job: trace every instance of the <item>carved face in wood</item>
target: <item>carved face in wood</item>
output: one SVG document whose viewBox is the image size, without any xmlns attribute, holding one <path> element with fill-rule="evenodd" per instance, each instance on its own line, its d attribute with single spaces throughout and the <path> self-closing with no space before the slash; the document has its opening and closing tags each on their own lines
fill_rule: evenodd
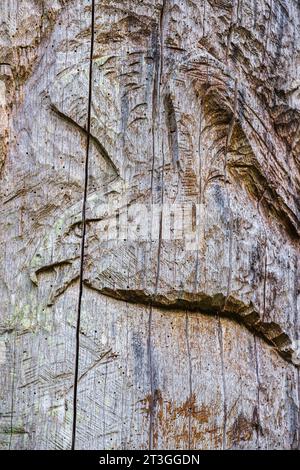
<svg viewBox="0 0 300 470">
<path fill-rule="evenodd" d="M 0 448 L 48 448 L 116 449 L 299 448 L 299 320 L 299 295 L 300 7 L 299 0 L 9 0 L 1 1 L 0 66 L 0 130 L 1 211 L 0 250 L 1 268 L 0 363 Z M 96 10 L 92 36 L 92 3 Z"/>
<path fill-rule="evenodd" d="M 50 37 L 46 54 L 41 58 L 26 86 L 37 91 L 34 96 L 27 93 L 24 105 L 25 112 L 34 115 L 31 136 L 23 133 L 23 146 L 29 149 L 31 140 L 40 142 L 40 148 L 32 148 L 32 158 L 36 158 L 41 178 L 44 168 L 53 167 L 53 176 L 60 174 L 58 182 L 48 186 L 54 200 L 66 184 L 63 203 L 67 210 L 54 206 L 56 221 L 37 246 L 29 268 L 32 280 L 38 284 L 43 282 L 43 273 L 52 272 L 53 280 L 48 303 L 53 303 L 79 275 L 80 263 L 82 188 L 84 173 L 88 109 L 91 113 L 91 129 L 88 167 L 87 218 L 83 282 L 94 289 L 119 298 L 174 305 L 177 301 L 201 309 L 256 312 L 261 322 L 279 319 L 282 325 L 273 337 L 279 337 L 289 320 L 281 317 L 282 309 L 292 315 L 294 299 L 285 289 L 287 272 L 295 272 L 299 231 L 299 203 L 297 189 L 299 182 L 299 96 L 296 79 L 299 68 L 299 50 L 291 59 L 284 56 L 285 46 L 279 30 L 273 33 L 280 38 L 277 49 L 267 48 L 265 53 L 259 46 L 266 39 L 264 11 L 253 13 L 257 28 L 257 38 L 245 38 L 239 11 L 235 11 L 231 26 L 224 24 L 224 31 L 215 31 L 212 19 L 219 11 L 218 2 L 209 2 L 205 10 L 201 2 L 188 2 L 187 15 L 181 15 L 180 2 L 142 2 L 124 1 L 116 8 L 96 2 L 95 32 L 91 87 L 89 91 L 90 13 L 82 4 L 82 21 L 79 26 L 70 16 L 68 35 L 56 24 Z M 283 6 L 278 12 L 286 22 L 286 13 Z M 250 52 L 257 65 L 250 64 L 247 58 Z M 291 78 L 287 84 L 284 80 L 287 69 Z M 67 145 L 56 144 L 58 135 Z M 281 268 L 289 262 L 290 270 Z M 244 62 L 236 60 L 241 54 Z"/>
</svg>

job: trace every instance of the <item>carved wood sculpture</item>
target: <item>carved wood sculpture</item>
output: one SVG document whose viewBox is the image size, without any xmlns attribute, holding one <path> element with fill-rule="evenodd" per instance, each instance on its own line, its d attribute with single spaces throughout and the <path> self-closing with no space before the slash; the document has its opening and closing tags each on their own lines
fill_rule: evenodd
<svg viewBox="0 0 300 470">
<path fill-rule="evenodd" d="M 1 15 L 0 56 L 1 266 L 0 381 L 1 405 L 0 440 L 2 449 L 241 449 L 300 448 L 299 318 L 299 293 L 300 5 L 298 0 L 6 0 Z"/>
</svg>

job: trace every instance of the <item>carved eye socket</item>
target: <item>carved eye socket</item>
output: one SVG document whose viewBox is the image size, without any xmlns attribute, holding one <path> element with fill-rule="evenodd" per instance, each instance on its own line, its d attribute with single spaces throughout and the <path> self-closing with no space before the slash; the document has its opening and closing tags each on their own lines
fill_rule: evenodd
<svg viewBox="0 0 300 470">
<path fill-rule="evenodd" d="M 74 226 L 74 233 L 77 237 L 82 238 L 82 223 L 80 222 L 75 225 Z"/>
</svg>

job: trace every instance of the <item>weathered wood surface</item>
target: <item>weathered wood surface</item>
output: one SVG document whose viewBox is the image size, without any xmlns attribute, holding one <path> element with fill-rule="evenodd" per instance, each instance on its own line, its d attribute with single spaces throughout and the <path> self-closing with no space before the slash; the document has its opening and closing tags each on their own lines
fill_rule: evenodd
<svg viewBox="0 0 300 470">
<path fill-rule="evenodd" d="M 205 449 L 287 449 L 300 447 L 299 320 L 299 287 L 300 5 L 297 0 L 121 0 L 6 0 L 1 14 L 0 53 L 1 270 L 0 377 L 1 410 L 0 445 L 2 449 L 68 449 L 72 447 L 86 449 L 160 448 Z M 183 228 L 167 224 L 175 207 L 175 217 L 185 213 Z"/>
</svg>

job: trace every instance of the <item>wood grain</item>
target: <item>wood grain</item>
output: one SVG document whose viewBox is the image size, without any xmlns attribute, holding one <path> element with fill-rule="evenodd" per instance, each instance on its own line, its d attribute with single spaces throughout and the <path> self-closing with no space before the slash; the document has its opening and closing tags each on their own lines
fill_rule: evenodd
<svg viewBox="0 0 300 470">
<path fill-rule="evenodd" d="M 9 449 L 147 449 L 298 449 L 300 444 L 299 322 L 300 146 L 300 12 L 297 0 L 198 0 L 78 0 L 4 0 L 0 38 L 0 215 L 1 305 L 0 328 L 0 448 Z"/>
</svg>

